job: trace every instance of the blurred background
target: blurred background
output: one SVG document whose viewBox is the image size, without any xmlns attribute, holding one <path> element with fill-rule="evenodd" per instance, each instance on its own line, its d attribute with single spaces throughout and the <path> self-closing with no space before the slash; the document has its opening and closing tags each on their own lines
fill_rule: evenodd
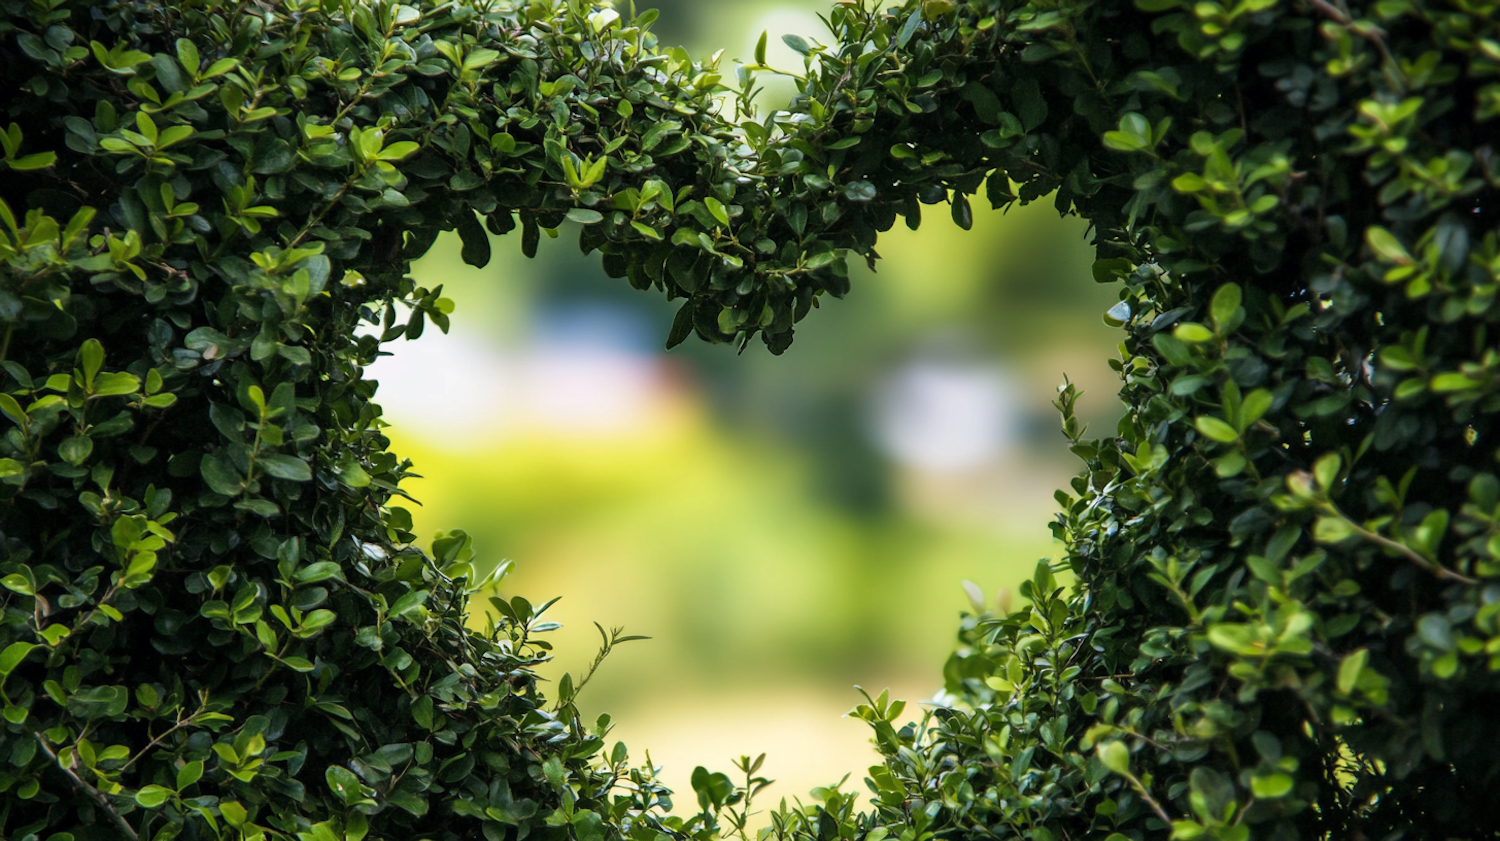
<svg viewBox="0 0 1500 841">
<path fill-rule="evenodd" d="M 777 779 L 765 805 L 843 778 L 856 789 L 875 758 L 864 723 L 840 717 L 859 701 L 855 684 L 916 702 L 935 694 L 971 581 L 990 599 L 1028 577 L 1038 558 L 1057 555 L 1049 533 L 1054 494 L 1076 471 L 1050 402 L 1065 374 L 1089 393 L 1080 406 L 1096 432 L 1108 433 L 1120 412 L 1107 362 L 1121 336 L 1101 320 L 1116 295 L 1092 282 L 1083 222 L 1063 219 L 1044 201 L 1007 213 L 977 212 L 973 231 L 958 230 L 939 212 L 916 234 L 899 225 L 881 238 L 879 273 L 851 265 L 853 292 L 843 301 L 828 299 L 798 327 L 794 346 L 779 358 L 755 341 L 744 354 L 690 340 L 669 353 L 661 350 L 677 305 L 604 276 L 596 258 L 580 256 L 575 231 L 565 228 L 530 261 L 519 255 L 519 237 L 496 238 L 494 262 L 480 271 L 461 262 L 457 237 L 446 237 L 412 269 L 419 285 L 441 285 L 457 306 L 448 336 L 431 330 L 372 367 L 397 453 L 414 459 L 424 478 L 405 486 L 424 504 L 412 511 L 420 534 L 460 527 L 472 533 L 481 563 L 516 562 L 500 590 L 538 603 L 561 596 L 548 615 L 562 624 L 548 678 L 585 670 L 600 642 L 592 622 L 652 637 L 616 648 L 579 700 L 589 717 L 608 710 L 637 763 L 649 756 L 679 793 L 679 813 L 695 810 L 688 777 L 697 764 L 728 773 L 733 757 L 769 753 L 761 774 Z M 779 44 L 782 33 L 822 36 L 821 2 L 690 3 L 660 1 L 659 37 L 699 55 L 751 56 L 761 30 L 770 30 L 770 64 L 799 69 L 801 58 Z M 791 95 L 772 79 L 757 104 L 763 111 Z"/>
</svg>

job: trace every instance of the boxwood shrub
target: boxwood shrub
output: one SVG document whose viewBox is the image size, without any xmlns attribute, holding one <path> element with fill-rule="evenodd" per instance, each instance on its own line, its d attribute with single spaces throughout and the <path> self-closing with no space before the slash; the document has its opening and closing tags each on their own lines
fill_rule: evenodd
<svg viewBox="0 0 1500 841">
<path fill-rule="evenodd" d="M 1086 469 L 1058 498 L 1063 559 L 1039 565 L 1016 612 L 976 606 L 944 671 L 947 691 L 918 716 L 884 695 L 857 706 L 882 756 L 860 791 L 831 786 L 771 813 L 765 835 L 821 841 L 982 837 L 1145 839 L 1494 837 L 1500 653 L 1500 481 L 1496 474 L 1500 358 L 1488 333 L 1500 280 L 1495 116 L 1500 115 L 1500 9 L 1493 0 L 1230 0 L 921 0 L 837 3 L 822 37 L 787 36 L 800 93 L 784 108 L 758 113 L 748 106 L 765 53 L 737 67 L 658 46 L 650 22 L 596 2 L 125 0 L 0 0 L 0 378 L 0 834 L 14 839 L 624 839 L 744 838 L 759 765 L 693 776 L 698 813 L 669 815 L 670 793 L 578 713 L 573 677 L 544 699 L 532 668 L 548 657 L 546 604 L 492 597 L 477 628 L 469 599 L 495 592 L 460 531 L 418 547 L 400 483 L 412 466 L 388 449 L 373 383 L 361 375 L 386 343 L 447 327 L 452 303 L 405 272 L 443 230 L 458 230 L 468 262 L 487 262 L 490 236 L 518 230 L 524 252 L 569 219 L 610 275 L 682 302 L 667 344 L 690 337 L 784 350 L 818 299 L 849 293 L 848 259 L 876 262 L 878 233 L 937 211 L 967 229 L 980 195 L 995 209 L 1045 198 L 1092 221 L 1095 281 L 1117 285 L 1123 420 L 1103 438 L 1079 428 L 1072 386 L 1059 390 L 1064 436 Z M 601 653 L 631 638 L 601 628 Z"/>
</svg>

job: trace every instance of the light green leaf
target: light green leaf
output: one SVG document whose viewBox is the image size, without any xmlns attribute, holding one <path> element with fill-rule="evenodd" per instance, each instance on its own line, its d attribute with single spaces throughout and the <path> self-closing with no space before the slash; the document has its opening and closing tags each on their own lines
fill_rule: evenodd
<svg viewBox="0 0 1500 841">
<path fill-rule="evenodd" d="M 82 343 L 79 353 L 79 360 L 84 380 L 85 389 L 91 389 L 95 378 L 102 367 L 104 356 L 104 350 L 98 340 L 91 338 Z"/>
<path fill-rule="evenodd" d="M 1232 283 L 1226 283 L 1216 292 L 1210 306 L 1211 319 L 1221 332 L 1227 332 L 1228 326 L 1241 306 L 1243 294 L 1239 285 Z"/>
<path fill-rule="evenodd" d="M 567 211 L 566 216 L 569 220 L 587 225 L 602 222 L 604 217 L 600 212 L 589 209 L 581 208 L 573 208 Z"/>
<path fill-rule="evenodd" d="M 98 376 L 93 392 L 95 396 L 112 396 L 132 394 L 138 391 L 140 387 L 140 380 L 133 374 L 121 372 L 105 373 Z"/>
<path fill-rule="evenodd" d="M 479 49 L 468 54 L 464 57 L 462 68 L 467 71 L 480 69 L 494 63 L 502 55 L 495 49 Z"/>
<path fill-rule="evenodd" d="M 37 646 L 31 643 L 21 642 L 13 642 L 0 652 L 0 678 L 7 676 L 17 668 L 20 664 Z"/>
<path fill-rule="evenodd" d="M 172 790 L 159 785 L 152 784 L 144 787 L 137 791 L 134 798 L 137 804 L 146 809 L 154 809 L 162 805 L 176 793 Z"/>
<path fill-rule="evenodd" d="M 8 162 L 11 169 L 19 171 L 35 170 L 53 166 L 56 162 L 57 157 L 55 152 L 46 151 L 25 156 Z"/>
<path fill-rule="evenodd" d="M 1479 387 L 1482 383 L 1459 372 L 1445 372 L 1431 378 L 1430 387 L 1434 392 L 1443 393 L 1448 393 L 1473 389 Z"/>
<path fill-rule="evenodd" d="M 1337 676 L 1337 686 L 1340 693 L 1346 695 L 1352 693 L 1365 666 L 1368 658 L 1368 651 L 1364 647 L 1346 655 L 1341 662 Z"/>
<path fill-rule="evenodd" d="M 1354 525 L 1341 516 L 1323 516 L 1316 521 L 1314 529 L 1314 538 L 1317 542 L 1330 544 L 1337 543 L 1349 538 L 1355 534 Z"/>
<path fill-rule="evenodd" d="M 1342 461 L 1339 453 L 1327 453 L 1318 459 L 1314 466 L 1313 472 L 1318 488 L 1326 491 L 1334 486 L 1342 467 Z"/>
<path fill-rule="evenodd" d="M 179 792 L 192 785 L 202 778 L 204 771 L 204 763 L 200 761 L 193 761 L 185 764 L 176 774 L 176 787 Z"/>
<path fill-rule="evenodd" d="M 1106 768 L 1118 774 L 1129 775 L 1130 760 L 1128 747 L 1121 741 L 1115 740 L 1098 746 L 1097 751 L 1099 758 Z"/>
<path fill-rule="evenodd" d="M 239 827 L 244 825 L 248 819 L 248 813 L 243 805 L 235 801 L 222 801 L 219 805 L 220 814 L 232 827 Z"/>
<path fill-rule="evenodd" d="M 726 209 L 722 203 L 717 199 L 711 196 L 704 199 L 704 204 L 714 218 L 722 225 L 728 226 L 730 218 Z"/>
<path fill-rule="evenodd" d="M 17 400 L 9 394 L 0 392 L 0 414 L 4 414 L 9 419 L 24 429 L 28 426 L 28 418 Z"/>
<path fill-rule="evenodd" d="M 201 62 L 200 54 L 194 43 L 186 38 L 179 38 L 176 42 L 176 50 L 179 61 L 183 68 L 196 79 L 197 77 Z"/>
<path fill-rule="evenodd" d="M 401 141 L 389 145 L 382 149 L 377 156 L 378 160 L 393 162 L 404 160 L 420 151 L 421 147 L 419 143 L 411 141 Z"/>
<path fill-rule="evenodd" d="M 1173 332 L 1173 336 L 1182 341 L 1195 344 L 1204 343 L 1214 340 L 1214 333 L 1206 327 L 1197 323 L 1190 322 L 1177 325 Z"/>
<path fill-rule="evenodd" d="M 1202 434 L 1212 440 L 1222 443 L 1234 443 L 1240 437 L 1233 427 L 1221 419 L 1210 416 L 1198 416 L 1194 422 L 1195 428 Z"/>
<path fill-rule="evenodd" d="M 1412 262 L 1411 255 L 1395 235 L 1385 228 L 1378 226 L 1370 226 L 1366 231 L 1366 242 L 1380 259 L 1400 265 L 1405 265 Z"/>
<path fill-rule="evenodd" d="M 0 578 L 0 585 L 12 591 L 28 596 L 34 596 L 35 592 L 32 580 L 26 576 L 18 573 L 12 573 Z"/>
<path fill-rule="evenodd" d="M 1294 784 L 1293 778 L 1286 774 L 1276 773 L 1268 775 L 1252 777 L 1251 784 L 1252 794 L 1259 799 L 1274 799 L 1282 797 L 1291 792 Z"/>
</svg>

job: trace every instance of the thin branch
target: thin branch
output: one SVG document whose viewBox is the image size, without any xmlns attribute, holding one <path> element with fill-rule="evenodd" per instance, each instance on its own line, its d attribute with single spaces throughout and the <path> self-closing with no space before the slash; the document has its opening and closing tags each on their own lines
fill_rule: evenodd
<svg viewBox="0 0 1500 841">
<path fill-rule="evenodd" d="M 1158 801 L 1153 798 L 1140 780 L 1133 774 L 1126 772 L 1125 776 L 1141 797 L 1153 810 L 1167 826 L 1171 827 L 1173 822 Z"/>
<path fill-rule="evenodd" d="M 347 181 L 339 189 L 333 197 L 319 210 L 309 220 L 298 233 L 287 245 L 287 249 L 295 248 L 322 220 L 326 215 L 342 199 L 350 185 Z"/>
<path fill-rule="evenodd" d="M 1386 549 L 1394 551 L 1441 579 L 1454 581 L 1469 585 L 1477 585 L 1477 580 L 1453 571 L 1424 557 L 1407 546 L 1366 529 L 1350 521 L 1356 533 L 1362 537 Z"/>
<path fill-rule="evenodd" d="M 121 768 L 122 772 L 138 761 L 149 751 L 158 745 L 166 738 L 181 728 L 193 724 L 207 709 L 207 698 L 206 693 L 203 697 L 203 703 L 198 711 L 185 719 L 179 719 L 172 727 L 153 739 L 144 747 L 126 762 Z"/>
<path fill-rule="evenodd" d="M 1469 585 L 1477 585 L 1477 580 L 1450 570 L 1434 560 L 1430 560 L 1404 544 L 1386 537 L 1363 527 L 1345 514 L 1330 502 L 1328 506 L 1333 514 L 1344 520 L 1357 535 L 1383 548 L 1398 554 L 1431 573 L 1440 579 L 1453 581 Z"/>
<path fill-rule="evenodd" d="M 69 767 L 61 762 L 58 756 L 51 748 L 41 733 L 34 733 L 35 740 L 58 768 L 66 774 L 77 789 L 92 800 L 110 815 L 122 833 L 132 841 L 139 841 L 137 834 L 108 800 L 104 794 L 84 781 Z"/>
<path fill-rule="evenodd" d="M 1352 26 L 1354 22 L 1349 13 L 1326 0 L 1308 0 L 1310 5 L 1338 24 L 1352 29 L 1375 46 L 1381 55 L 1384 62 L 1394 72 L 1404 88 L 1406 79 L 1388 49 L 1381 30 L 1377 29 L 1362 32 Z"/>
</svg>

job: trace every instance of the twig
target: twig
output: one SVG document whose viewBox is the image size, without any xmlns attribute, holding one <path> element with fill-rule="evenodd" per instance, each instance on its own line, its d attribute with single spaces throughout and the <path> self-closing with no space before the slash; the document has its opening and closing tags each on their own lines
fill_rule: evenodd
<svg viewBox="0 0 1500 841">
<path fill-rule="evenodd" d="M 308 221 L 294 238 L 287 244 L 286 249 L 294 248 L 310 233 L 312 228 L 318 225 L 324 217 L 339 201 L 349 189 L 350 183 L 346 182 L 339 189 L 333 197 L 314 215 Z"/>
<path fill-rule="evenodd" d="M 1355 28 L 1357 34 L 1374 44 L 1381 55 L 1385 64 L 1391 68 L 1404 86 L 1406 80 L 1402 71 L 1391 55 L 1385 43 L 1382 31 L 1378 29 L 1362 32 Z M 1309 4 L 1338 24 L 1354 29 L 1352 25 L 1354 21 L 1346 11 L 1335 6 L 1328 0 L 1308 0 Z"/>
<path fill-rule="evenodd" d="M 108 800 L 104 794 L 84 781 L 70 768 L 62 763 L 57 755 L 51 748 L 41 733 L 34 733 L 35 740 L 58 768 L 67 775 L 75 787 L 109 813 L 120 830 L 132 841 L 139 841 L 137 834 Z"/>
<path fill-rule="evenodd" d="M 203 703 L 197 711 L 185 719 L 179 719 L 172 727 L 153 739 L 122 766 L 120 770 L 123 772 L 140 759 L 149 751 L 174 732 L 195 722 L 197 718 L 205 712 L 207 707 L 207 697 L 206 692 L 203 696 Z"/>
<path fill-rule="evenodd" d="M 1434 561 L 1429 560 L 1405 545 L 1362 527 L 1346 517 L 1345 519 L 1359 536 L 1384 548 L 1398 553 L 1414 563 L 1430 572 L 1440 579 L 1449 580 L 1469 585 L 1476 585 L 1479 581 L 1451 570 Z"/>
<path fill-rule="evenodd" d="M 1433 574 L 1440 579 L 1454 581 L 1472 586 L 1478 584 L 1477 580 L 1453 571 L 1443 566 L 1434 559 L 1429 559 L 1404 544 L 1386 537 L 1363 527 L 1347 515 L 1330 501 L 1326 501 L 1324 511 L 1344 521 L 1355 534 L 1387 550 L 1398 554 Z"/>
<path fill-rule="evenodd" d="M 1154 799 L 1141 781 L 1135 775 L 1126 771 L 1125 776 L 1141 797 L 1153 810 L 1162 821 L 1169 827 L 1174 823 L 1158 801 Z"/>
</svg>

